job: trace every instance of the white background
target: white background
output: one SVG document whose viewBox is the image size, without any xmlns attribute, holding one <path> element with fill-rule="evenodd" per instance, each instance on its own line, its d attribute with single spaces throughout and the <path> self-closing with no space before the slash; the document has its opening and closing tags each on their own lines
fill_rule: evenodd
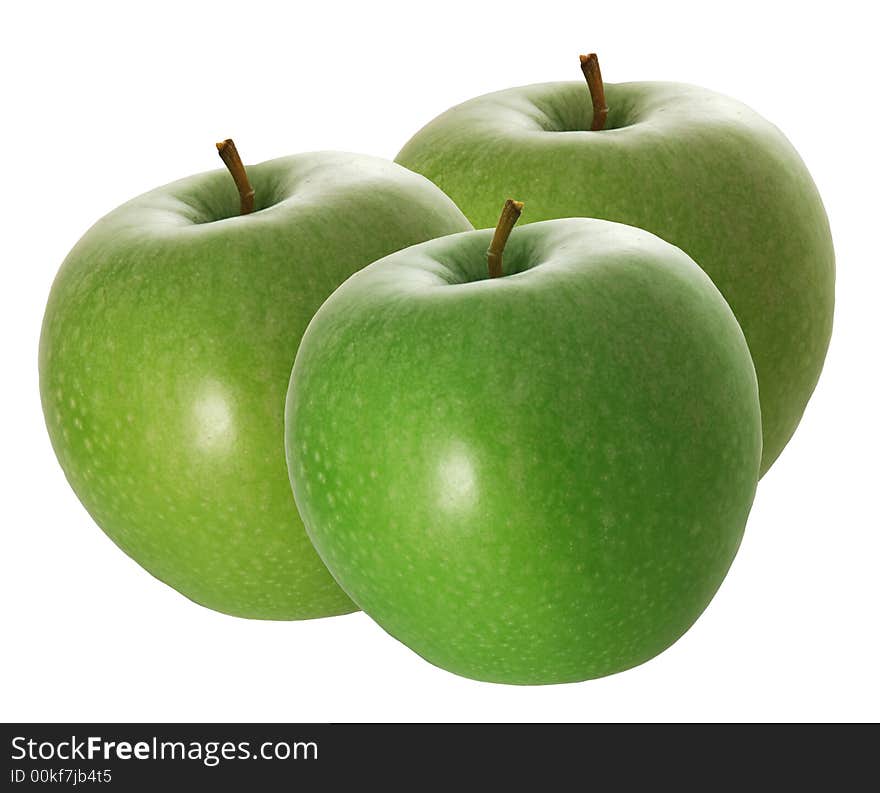
<svg viewBox="0 0 880 793">
<path fill-rule="evenodd" d="M 878 430 L 878 93 L 875 28 L 865 16 L 869 3 L 525 2 L 193 3 L 28 2 L 5 10 L 0 51 L 3 99 L 2 150 L 2 431 L 0 720 L 224 721 L 473 720 L 874 720 L 880 717 Z M 413 132 L 446 107 L 472 96 L 517 84 L 579 77 L 577 54 L 597 49 L 607 81 L 666 79 L 702 84 L 745 101 L 783 128 L 808 164 L 828 208 L 839 261 L 836 324 L 825 372 L 796 437 L 760 486 L 744 542 L 725 585 L 695 627 L 666 653 L 639 668 L 603 680 L 564 686 L 521 688 L 471 682 L 432 667 L 382 632 L 364 614 L 300 623 L 250 622 L 197 607 L 147 574 L 107 539 L 80 506 L 55 461 L 42 421 L 37 382 L 37 340 L 44 303 L 54 274 L 67 251 L 94 220 L 133 195 L 188 174 L 220 166 L 213 141 L 233 135 L 247 163 L 308 149 L 344 149 L 392 157 Z"/>
</svg>

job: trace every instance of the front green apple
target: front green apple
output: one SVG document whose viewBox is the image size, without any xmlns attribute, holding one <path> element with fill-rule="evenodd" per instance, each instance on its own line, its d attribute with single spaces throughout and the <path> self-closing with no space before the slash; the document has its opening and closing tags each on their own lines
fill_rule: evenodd
<svg viewBox="0 0 880 793">
<path fill-rule="evenodd" d="M 777 128 L 737 101 L 694 86 L 649 82 L 606 85 L 608 115 L 602 131 L 590 131 L 595 115 L 584 82 L 559 82 L 514 88 L 474 99 L 443 113 L 414 136 L 399 153 L 397 161 L 436 182 L 479 228 L 495 224 L 495 196 L 515 193 L 528 204 L 528 221 L 574 216 L 597 217 L 645 228 L 686 251 L 711 277 L 734 311 L 748 342 L 758 375 L 763 423 L 763 472 L 769 468 L 794 432 L 819 377 L 831 333 L 834 295 L 834 256 L 827 218 L 813 181 L 796 151 Z"/>
<path fill-rule="evenodd" d="M 239 199 L 229 173 L 217 171 L 190 177 L 138 197 L 104 217 L 81 239 L 64 262 L 50 293 L 40 344 L 40 388 L 47 425 L 58 458 L 78 498 L 113 541 L 157 577 L 202 605 L 240 616 L 279 619 L 309 618 L 348 612 L 356 608 L 330 577 L 303 531 L 288 484 L 283 449 L 283 408 L 289 373 L 301 335 L 321 302 L 347 277 L 376 258 L 426 239 L 471 228 L 452 202 L 425 179 L 389 162 L 359 155 L 325 152 L 282 158 L 248 168 L 256 203 L 254 214 L 239 216 Z"/>
<path fill-rule="evenodd" d="M 286 407 L 286 452 L 293 489 L 305 526 L 323 560 L 348 594 L 387 631 L 431 662 L 461 675 L 491 681 L 528 684 L 574 681 L 618 672 L 653 657 L 682 635 L 707 605 L 734 559 L 755 491 L 761 454 L 761 430 L 756 377 L 744 337 L 729 307 L 705 273 L 683 252 L 642 230 L 598 220 L 570 219 L 533 224 L 514 231 L 506 248 L 503 277 L 487 278 L 485 255 L 492 231 L 468 232 L 414 246 L 375 263 L 349 279 L 317 312 L 304 337 L 293 369 Z"/>
</svg>

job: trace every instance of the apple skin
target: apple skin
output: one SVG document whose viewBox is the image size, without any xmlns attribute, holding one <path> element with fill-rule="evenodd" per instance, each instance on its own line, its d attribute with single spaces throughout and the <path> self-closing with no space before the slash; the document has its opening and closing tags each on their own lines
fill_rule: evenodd
<svg viewBox="0 0 880 793">
<path fill-rule="evenodd" d="M 286 453 L 293 491 L 307 531 L 332 574 L 355 602 L 393 636 L 436 665 L 473 679 L 520 684 L 559 683 L 602 676 L 634 666 L 661 652 L 683 634 L 707 605 L 734 559 L 755 491 L 761 454 L 761 429 L 756 377 L 744 337 L 729 307 L 704 272 L 684 252 L 639 229 L 598 220 L 571 219 L 532 224 L 512 231 L 504 257 L 506 276 L 487 279 L 485 257 L 491 230 L 452 235 L 398 252 L 354 275 L 333 294 L 312 319 L 296 357 L 286 404 Z"/>
<path fill-rule="evenodd" d="M 89 513 L 116 544 L 154 575 L 198 603 L 237 616 L 274 619 L 301 619 L 346 613 L 356 608 L 333 581 L 306 537 L 290 491 L 283 452 L 283 408 L 290 370 L 301 335 L 315 310 L 338 285 L 359 268 L 404 246 L 471 227 L 451 201 L 426 179 L 392 163 L 363 155 L 324 152 L 285 157 L 248 168 L 258 211 L 239 218 L 239 196 L 226 170 L 195 175 L 142 195 L 110 213 L 89 230 L 66 258 L 52 288 L 44 319 L 39 355 L 41 397 L 51 441 L 69 482 Z"/>
<path fill-rule="evenodd" d="M 558 82 L 514 88 L 473 99 L 447 111 L 416 134 L 399 153 L 397 161 L 434 181 L 457 203 L 477 228 L 493 225 L 498 195 L 515 195 L 529 207 L 523 223 L 570 216 L 605 218 L 646 229 L 684 250 L 709 274 L 737 316 L 751 350 L 759 381 L 764 435 L 762 473 L 770 467 L 793 434 L 820 375 L 831 333 L 834 298 L 834 255 L 827 217 L 814 183 L 794 148 L 777 128 L 740 102 L 698 87 L 666 83 L 605 84 L 609 113 L 605 131 L 589 132 L 593 108 L 584 82 Z"/>
</svg>

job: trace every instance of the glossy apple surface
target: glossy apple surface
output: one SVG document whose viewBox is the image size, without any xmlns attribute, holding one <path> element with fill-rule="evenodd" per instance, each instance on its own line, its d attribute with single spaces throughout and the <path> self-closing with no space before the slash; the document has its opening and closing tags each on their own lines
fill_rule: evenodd
<svg viewBox="0 0 880 793">
<path fill-rule="evenodd" d="M 280 619 L 310 618 L 347 612 L 355 608 L 327 572 L 303 531 L 288 484 L 283 447 L 283 408 L 290 370 L 303 329 L 326 297 L 352 273 L 383 255 L 417 242 L 471 227 L 449 199 L 422 177 L 389 162 L 359 155 L 317 152 L 273 160 L 247 169 L 256 194 L 256 212 L 238 217 L 239 198 L 229 174 L 221 170 L 187 178 L 138 197 L 102 218 L 79 242 L 66 259 L 50 292 L 40 344 L 40 388 L 47 425 L 56 454 L 76 494 L 104 531 L 147 570 L 198 603 L 239 616 Z"/>
<path fill-rule="evenodd" d="M 605 84 L 609 115 L 604 131 L 589 132 L 594 111 L 584 82 L 560 82 L 513 88 L 474 99 L 443 113 L 414 136 L 399 153 L 397 161 L 433 180 L 452 198 L 478 228 L 494 225 L 499 195 L 517 195 L 528 207 L 523 223 L 570 216 L 597 217 L 645 228 L 686 251 L 711 277 L 736 314 L 751 349 L 760 386 L 763 432 L 763 472 L 769 468 L 794 432 L 820 374 L 831 333 L 834 295 L 834 257 L 828 221 L 816 187 L 799 155 L 777 128 L 742 103 L 699 87 L 667 83 Z"/>
<path fill-rule="evenodd" d="M 323 560 L 348 594 L 387 631 L 434 664 L 470 678 L 524 684 L 576 681 L 624 670 L 661 652 L 685 632 L 710 601 L 736 554 L 756 487 L 762 449 L 756 377 L 744 337 L 729 307 L 704 272 L 686 254 L 645 231 L 603 221 L 569 218 L 514 229 L 504 254 L 504 277 L 486 278 L 487 230 L 453 235 L 397 252 L 350 278 L 318 311 L 303 339 L 293 369 L 286 407 L 286 450 L 291 482 L 307 530 Z"/>
</svg>

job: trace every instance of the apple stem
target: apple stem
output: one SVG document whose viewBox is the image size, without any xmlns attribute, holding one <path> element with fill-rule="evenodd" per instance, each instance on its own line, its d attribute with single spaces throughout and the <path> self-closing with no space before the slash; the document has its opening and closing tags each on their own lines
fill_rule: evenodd
<svg viewBox="0 0 880 793">
<path fill-rule="evenodd" d="M 489 277 L 494 278 L 503 276 L 503 251 L 509 236 L 514 226 L 521 215 L 524 203 L 507 198 L 505 203 L 487 253 Z"/>
<path fill-rule="evenodd" d="M 228 169 L 234 181 L 240 196 L 240 215 L 250 214 L 254 208 L 254 191 L 249 181 L 246 171 L 236 147 L 232 139 L 227 139 L 216 144 L 219 155 Z"/>
<path fill-rule="evenodd" d="M 601 72 L 597 55 L 592 53 L 588 55 L 580 55 L 581 69 L 588 84 L 593 106 L 593 116 L 591 131 L 599 131 L 603 130 L 606 122 L 608 111 Z"/>
</svg>

